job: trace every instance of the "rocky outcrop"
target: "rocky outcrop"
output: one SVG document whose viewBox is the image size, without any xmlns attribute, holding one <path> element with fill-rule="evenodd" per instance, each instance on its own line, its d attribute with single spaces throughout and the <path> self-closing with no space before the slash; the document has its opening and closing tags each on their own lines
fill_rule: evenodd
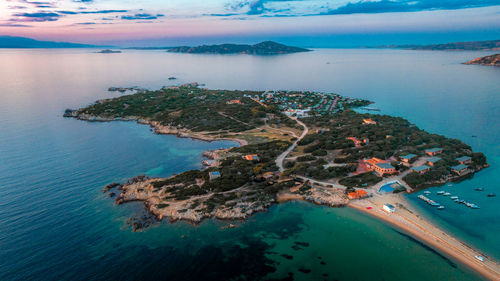
<svg viewBox="0 0 500 281">
<path fill-rule="evenodd" d="M 486 56 L 473 59 L 473 60 L 464 63 L 464 64 L 471 65 L 479 65 L 496 66 L 500 66 L 500 54 L 496 54 L 494 55 Z"/>
</svg>

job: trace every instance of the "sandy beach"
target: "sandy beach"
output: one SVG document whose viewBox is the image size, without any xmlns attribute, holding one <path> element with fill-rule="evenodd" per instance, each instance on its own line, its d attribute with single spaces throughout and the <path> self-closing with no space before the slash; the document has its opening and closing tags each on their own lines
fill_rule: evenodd
<svg viewBox="0 0 500 281">
<path fill-rule="evenodd" d="M 408 203 L 401 194 L 386 195 L 382 196 L 375 194 L 374 196 L 366 199 L 353 201 L 349 202 L 348 206 L 356 209 L 380 219 L 409 234 L 413 237 L 472 269 L 488 280 L 500 280 L 500 265 L 495 261 L 490 259 L 482 253 L 474 249 L 459 241 L 439 228 L 422 218 Z M 389 203 L 396 207 L 394 213 L 388 213 L 382 209 L 383 205 Z M 479 261 L 475 256 L 484 256 L 484 262 Z M 366 208 L 371 207 L 371 209 Z"/>
</svg>

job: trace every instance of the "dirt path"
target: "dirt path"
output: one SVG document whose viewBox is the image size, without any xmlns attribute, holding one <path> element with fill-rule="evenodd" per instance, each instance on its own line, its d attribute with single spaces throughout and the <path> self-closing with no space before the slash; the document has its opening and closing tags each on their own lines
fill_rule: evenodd
<svg viewBox="0 0 500 281">
<path fill-rule="evenodd" d="M 305 137 L 309 131 L 308 127 L 302 122 L 296 118 L 295 118 L 289 117 L 294 120 L 300 125 L 304 128 L 304 130 L 301 135 L 297 139 L 288 149 L 278 156 L 276 160 L 276 164 L 279 168 L 279 171 L 282 172 L 285 170 L 283 166 L 283 162 L 286 157 L 297 145 L 297 143 Z"/>
</svg>

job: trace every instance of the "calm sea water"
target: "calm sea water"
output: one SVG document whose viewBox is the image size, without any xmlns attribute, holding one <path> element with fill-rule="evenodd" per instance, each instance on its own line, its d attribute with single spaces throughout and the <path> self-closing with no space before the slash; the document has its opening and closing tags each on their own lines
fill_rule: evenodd
<svg viewBox="0 0 500 281">
<path fill-rule="evenodd" d="M 282 278 L 293 274 L 294 280 L 471 280 L 479 278 L 462 266 L 382 223 L 352 210 L 320 207 L 305 203 L 291 203 L 273 206 L 268 212 L 258 214 L 233 229 L 223 229 L 225 222 L 209 220 L 196 227 L 183 222 L 160 224 L 143 232 L 133 233 L 125 222 L 130 216 L 143 212 L 139 204 L 117 206 L 100 191 L 103 185 L 115 181 L 121 181 L 142 173 L 157 176 L 166 176 L 186 170 L 200 167 L 203 150 L 236 145 L 231 142 L 205 142 L 152 134 L 147 127 L 128 122 L 90 123 L 60 117 L 65 108 L 80 107 L 101 98 L 117 96 L 106 91 L 109 86 L 141 86 L 153 89 L 170 84 L 198 81 L 211 88 L 317 90 L 374 100 L 383 113 L 402 116 L 426 130 L 462 140 L 486 154 L 491 167 L 479 173 L 472 179 L 445 189 L 481 206 L 481 210 L 469 210 L 436 196 L 448 209 L 438 213 L 409 196 L 412 203 L 436 223 L 490 255 L 500 260 L 500 217 L 497 198 L 485 198 L 488 192 L 499 192 L 496 177 L 499 173 L 500 68 L 460 65 L 464 61 L 487 54 L 483 52 L 422 52 L 391 50 L 318 50 L 309 53 L 268 57 L 171 54 L 159 51 L 125 51 L 120 54 L 97 54 L 90 50 L 0 50 L 0 271 L 0 280 L 159 280 L 225 280 L 245 275 L 247 279 Z M 475 186 L 485 187 L 483 194 L 472 190 Z M 170 76 L 179 77 L 177 81 L 167 81 Z"/>
</svg>

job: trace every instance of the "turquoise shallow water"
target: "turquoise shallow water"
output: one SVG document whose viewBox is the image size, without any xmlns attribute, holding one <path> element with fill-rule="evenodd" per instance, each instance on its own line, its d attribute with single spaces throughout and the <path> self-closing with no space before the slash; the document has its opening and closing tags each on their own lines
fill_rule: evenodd
<svg viewBox="0 0 500 281">
<path fill-rule="evenodd" d="M 101 191 L 102 186 L 112 181 L 122 181 L 141 173 L 162 176 L 200 167 L 202 150 L 236 145 L 231 142 L 204 142 L 152 134 L 147 127 L 128 122 L 90 123 L 60 117 L 65 108 L 83 106 L 97 99 L 115 96 L 105 90 L 110 86 L 142 86 L 154 88 L 169 84 L 167 76 L 179 77 L 175 83 L 198 81 L 212 88 L 241 89 L 306 89 L 336 92 L 344 95 L 372 99 L 383 113 L 402 116 L 430 131 L 461 139 L 486 154 L 492 166 L 468 180 L 447 189 L 480 205 L 482 209 L 474 211 L 445 202 L 447 209 L 438 213 L 409 196 L 412 203 L 436 223 L 492 256 L 500 258 L 500 222 L 496 199 L 490 199 L 472 189 L 477 186 L 499 193 L 496 181 L 500 152 L 498 141 L 500 131 L 495 120 L 500 120 L 499 82 L 500 69 L 458 64 L 462 61 L 485 54 L 481 52 L 419 52 L 392 50 L 319 50 L 309 53 L 274 57 L 187 55 L 150 51 L 129 51 L 108 56 L 85 50 L 0 50 L 0 98 L 0 261 L 0 280 L 106 280 L 167 279 L 171 280 L 236 279 L 242 274 L 251 279 L 286 277 L 291 272 L 296 280 L 320 279 L 333 280 L 471 280 L 479 278 L 461 266 L 380 222 L 349 209 L 332 209 L 304 203 L 292 203 L 274 206 L 268 212 L 255 215 L 235 229 L 221 229 L 227 223 L 209 220 L 196 227 L 183 222 L 160 224 L 144 232 L 132 233 L 126 223 L 127 217 L 143 212 L 139 203 L 116 207 Z"/>
</svg>

